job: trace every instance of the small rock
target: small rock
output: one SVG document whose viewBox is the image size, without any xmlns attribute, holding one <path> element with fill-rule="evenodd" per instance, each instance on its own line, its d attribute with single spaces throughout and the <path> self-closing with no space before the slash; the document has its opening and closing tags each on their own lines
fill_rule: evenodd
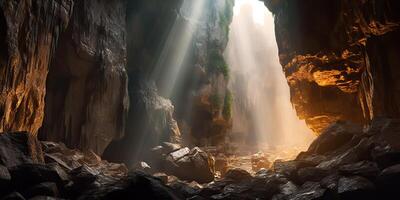
<svg viewBox="0 0 400 200">
<path fill-rule="evenodd" d="M 152 169 L 147 163 L 142 161 L 143 162 L 139 162 L 137 169 L 138 170 L 148 173 L 150 173 Z"/>
<path fill-rule="evenodd" d="M 29 198 L 31 198 L 37 196 L 46 196 L 57 197 L 59 193 L 58 190 L 56 183 L 50 182 L 43 182 L 45 183 L 41 183 L 30 188 L 23 192 L 23 196 Z"/>
<path fill-rule="evenodd" d="M 323 187 L 328 189 L 332 192 L 336 193 L 337 191 L 338 186 L 338 182 L 341 177 L 337 174 L 333 174 L 331 175 L 330 175 L 321 180 L 320 183 Z"/>
<path fill-rule="evenodd" d="M 400 184 L 400 164 L 385 168 L 379 175 L 378 179 L 380 183 L 386 187 L 390 187 L 397 186 Z"/>
<path fill-rule="evenodd" d="M 0 199 L 3 200 L 25 200 L 25 199 L 21 194 L 17 192 L 14 192 Z"/>
<path fill-rule="evenodd" d="M 379 169 L 376 163 L 368 161 L 359 161 L 361 162 L 356 162 L 358 163 L 344 165 L 339 168 L 339 172 L 344 175 L 348 176 L 349 175 L 356 175 L 365 177 L 373 179 L 376 178 L 379 173 Z"/>
<path fill-rule="evenodd" d="M 306 168 L 299 169 L 297 173 L 297 179 L 302 183 L 309 181 L 313 182 L 317 182 L 329 175 L 329 171 L 327 170 L 314 167 L 304 167 Z"/>
<path fill-rule="evenodd" d="M 169 154 L 169 155 L 172 159 L 173 160 L 175 161 L 189 154 L 190 153 L 190 149 L 186 147 L 184 148 L 182 148 Z"/>
<path fill-rule="evenodd" d="M 372 153 L 371 153 L 374 160 L 378 165 L 381 169 L 383 169 L 393 165 L 400 164 L 400 152 L 398 151 L 393 150 L 390 146 L 376 146 L 372 151 Z"/>
<path fill-rule="evenodd" d="M 188 184 L 181 181 L 176 181 L 176 182 L 169 184 L 169 186 L 180 194 L 181 194 L 186 198 L 188 198 L 197 195 L 200 189 L 192 187 Z"/>
<path fill-rule="evenodd" d="M 174 152 L 182 148 L 180 144 L 178 144 L 167 142 L 163 142 L 162 145 L 163 149 L 163 153 L 166 154 L 170 154 L 168 153 Z"/>
<path fill-rule="evenodd" d="M 298 191 L 298 188 L 293 182 L 289 181 L 287 183 L 279 186 L 280 190 L 283 195 L 290 195 Z"/>
<path fill-rule="evenodd" d="M 375 199 L 371 197 L 374 197 L 375 188 L 374 184 L 367 179 L 359 176 L 355 176 L 351 177 L 343 177 L 339 179 L 338 188 L 338 193 L 341 199 Z"/>
<path fill-rule="evenodd" d="M 307 183 L 303 184 L 301 188 L 296 192 L 292 194 L 287 196 L 286 199 L 295 200 L 319 200 L 324 198 L 326 189 L 322 188 L 320 184 L 315 182 L 305 182 Z"/>
<path fill-rule="evenodd" d="M 7 168 L 1 165 L 0 166 L 0 196 L 7 194 L 7 193 L 12 191 L 10 186 L 11 184 L 11 176 Z"/>
<path fill-rule="evenodd" d="M 75 169 L 70 172 L 70 174 L 72 181 L 74 181 L 75 184 L 80 185 L 85 185 L 93 183 L 96 179 L 96 177 L 98 174 L 98 172 L 89 167 L 85 165 L 82 165 L 82 166 Z"/>
<path fill-rule="evenodd" d="M 273 168 L 274 172 L 282 174 L 292 179 L 295 179 L 297 170 L 307 167 L 314 167 L 314 164 L 310 162 L 305 161 L 297 160 L 288 161 L 276 160 L 273 165 Z"/>
<path fill-rule="evenodd" d="M 245 170 L 237 168 L 235 169 L 229 169 L 225 175 L 225 178 L 233 180 L 238 181 L 248 180 L 252 178 L 251 174 Z"/>
<path fill-rule="evenodd" d="M 168 175 L 164 173 L 156 173 L 154 174 L 153 175 L 153 176 L 159 178 L 163 183 L 167 184 L 168 182 Z"/>
</svg>

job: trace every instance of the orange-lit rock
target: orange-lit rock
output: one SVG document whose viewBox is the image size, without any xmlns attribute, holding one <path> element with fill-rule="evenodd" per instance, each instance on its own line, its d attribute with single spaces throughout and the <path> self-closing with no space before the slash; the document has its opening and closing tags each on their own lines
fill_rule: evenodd
<svg viewBox="0 0 400 200">
<path fill-rule="evenodd" d="M 330 124 L 338 120 L 347 120 L 359 123 L 364 123 L 377 116 L 400 116 L 399 96 L 397 91 L 399 87 L 399 71 L 396 67 L 400 62 L 397 56 L 400 51 L 398 44 L 400 33 L 398 29 L 400 22 L 400 16 L 395 10 L 400 8 L 399 2 L 393 0 L 351 1 L 340 1 L 296 0 L 292 1 L 284 0 L 264 0 L 265 4 L 275 15 L 276 34 L 280 60 L 291 89 L 291 100 L 300 118 L 305 119 L 308 125 L 314 132 L 319 133 Z"/>
<path fill-rule="evenodd" d="M 0 88 L 1 92 L 0 97 L 0 132 L 17 131 L 27 131 L 36 135 L 42 123 L 44 115 L 44 102 L 46 86 L 46 80 L 49 64 L 53 55 L 60 34 L 68 25 L 73 5 L 73 0 L 51 1 L 41 0 L 33 1 L 24 0 L 20 1 L 2 1 L 0 5 Z"/>
</svg>

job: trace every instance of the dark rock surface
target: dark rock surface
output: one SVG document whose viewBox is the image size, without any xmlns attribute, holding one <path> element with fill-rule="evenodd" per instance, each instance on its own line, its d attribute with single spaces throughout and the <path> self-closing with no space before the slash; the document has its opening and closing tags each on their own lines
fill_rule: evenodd
<svg viewBox="0 0 400 200">
<path fill-rule="evenodd" d="M 68 147 L 94 151 L 100 155 L 113 139 L 121 137 L 124 133 L 125 119 L 128 107 L 128 95 L 126 65 L 126 4 L 124 0 L 109 1 L 105 0 L 86 0 L 84 1 L 75 1 L 69 24 L 66 31 L 59 35 L 59 44 L 55 50 L 54 57 L 49 68 L 44 121 L 40 133 L 41 139 L 65 143 Z"/>
<path fill-rule="evenodd" d="M 25 163 L 39 163 L 43 162 L 43 157 L 40 143 L 33 135 L 27 132 L 19 132 L 15 133 L 0 133 L 0 165 L 7 167 L 11 167 L 19 165 Z"/>
</svg>

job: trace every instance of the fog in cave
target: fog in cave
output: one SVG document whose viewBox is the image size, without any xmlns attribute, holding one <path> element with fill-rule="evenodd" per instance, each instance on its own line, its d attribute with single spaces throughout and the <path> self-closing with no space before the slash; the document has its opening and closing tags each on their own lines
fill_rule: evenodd
<svg viewBox="0 0 400 200">
<path fill-rule="evenodd" d="M 255 0 L 236 0 L 233 21 L 230 28 L 230 38 L 225 54 L 226 59 L 231 69 L 230 88 L 234 96 L 233 115 L 233 127 L 230 135 L 230 139 L 246 148 L 251 147 L 255 147 L 254 151 L 263 150 L 302 150 L 306 149 L 314 137 L 312 131 L 308 129 L 304 121 L 299 120 L 291 104 L 290 99 L 289 88 L 283 73 L 282 68 L 279 62 L 278 53 L 274 30 L 274 21 L 273 16 L 265 7 L 262 2 Z"/>
</svg>

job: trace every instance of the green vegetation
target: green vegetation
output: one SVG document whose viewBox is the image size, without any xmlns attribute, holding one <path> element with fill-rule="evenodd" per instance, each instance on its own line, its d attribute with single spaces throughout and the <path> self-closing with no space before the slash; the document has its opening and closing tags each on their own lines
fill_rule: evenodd
<svg viewBox="0 0 400 200">
<path fill-rule="evenodd" d="M 219 50 L 214 49 L 212 50 L 210 50 L 208 60 L 208 67 L 209 71 L 214 72 L 222 73 L 227 80 L 229 77 L 229 69 L 228 65 L 225 60 L 222 54 L 217 51 Z"/>
<path fill-rule="evenodd" d="M 224 10 L 219 13 L 220 20 L 219 24 L 221 28 L 224 32 L 225 34 L 225 38 L 229 38 L 230 25 L 233 17 L 233 14 L 234 0 L 226 0 L 226 4 Z"/>
<path fill-rule="evenodd" d="M 213 107 L 218 109 L 221 108 L 223 103 L 224 103 L 221 96 L 217 93 L 213 93 L 215 94 L 211 94 L 209 98 L 209 100 L 211 104 Z"/>
<path fill-rule="evenodd" d="M 224 100 L 224 106 L 223 111 L 222 113 L 225 119 L 227 120 L 231 119 L 232 115 L 233 96 L 231 92 L 228 90 L 227 90 Z"/>
</svg>

